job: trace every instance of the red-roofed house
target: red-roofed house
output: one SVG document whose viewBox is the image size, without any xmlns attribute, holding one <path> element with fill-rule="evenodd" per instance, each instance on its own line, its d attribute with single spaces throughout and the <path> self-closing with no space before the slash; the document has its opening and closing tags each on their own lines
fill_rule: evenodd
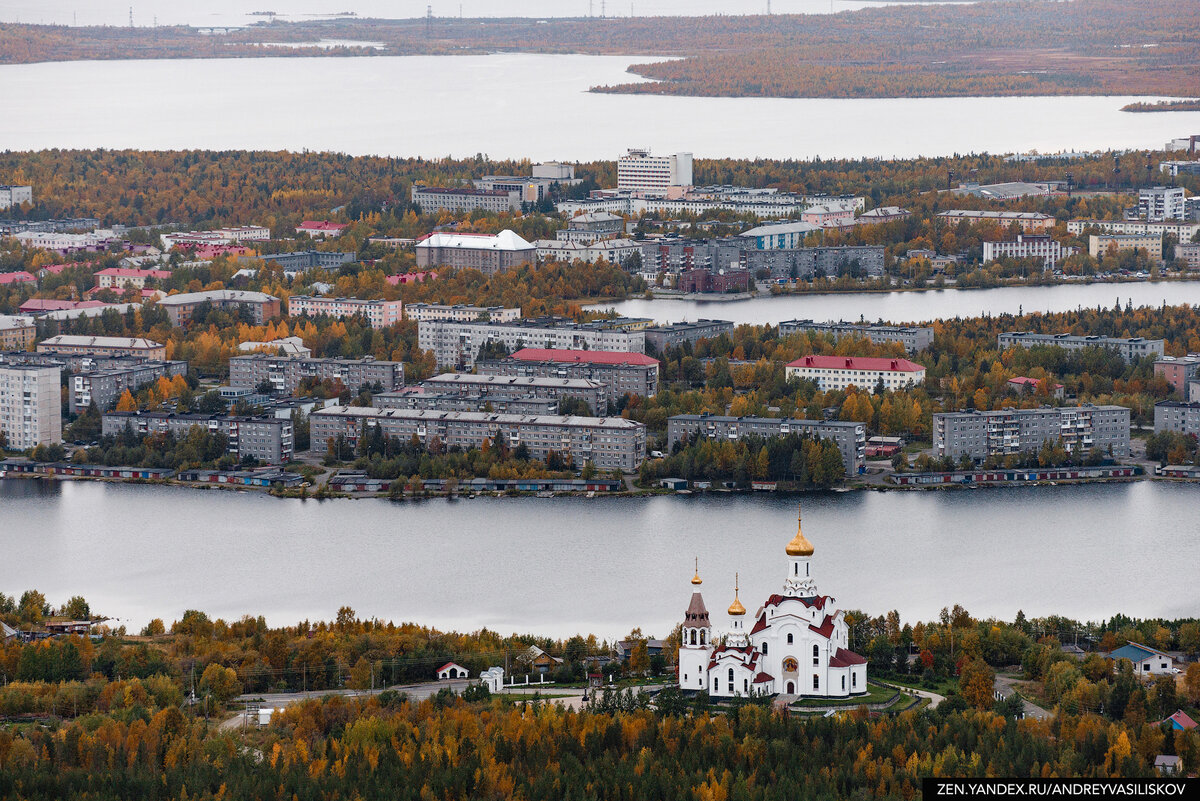
<svg viewBox="0 0 1200 801">
<path fill-rule="evenodd" d="M 172 272 L 163 270 L 142 270 L 123 268 L 108 268 L 95 273 L 98 289 L 122 289 L 128 287 L 142 289 L 148 279 L 163 280 L 170 278 Z"/>
<path fill-rule="evenodd" d="M 469 678 L 470 673 L 467 669 L 453 662 L 450 662 L 437 669 L 437 676 L 439 680 L 456 679 L 464 679 Z"/>
<path fill-rule="evenodd" d="M 1174 714 L 1167 718 L 1164 722 L 1169 721 L 1171 725 L 1172 729 L 1186 731 L 1196 729 L 1198 724 L 1189 716 L 1184 711 L 1180 710 Z"/>
<path fill-rule="evenodd" d="M 1040 382 L 1038 379 L 1027 377 L 1014 377 L 1007 382 L 1007 386 L 1011 389 L 1021 394 L 1037 394 Z M 1052 395 L 1056 398 L 1061 400 L 1064 396 L 1064 386 L 1061 384 L 1052 384 Z"/>
<path fill-rule="evenodd" d="M 873 392 L 882 383 L 884 390 L 895 390 L 924 383 L 926 368 L 908 359 L 809 355 L 789 363 L 786 368 L 787 378 L 796 377 L 815 381 L 821 391 L 842 390 L 852 385 L 861 389 Z"/>
<path fill-rule="evenodd" d="M 338 237 L 350 226 L 348 224 L 344 224 L 325 221 L 304 221 L 301 225 L 295 229 L 297 234 L 307 234 L 313 238 L 325 238 L 328 236 Z"/>
<path fill-rule="evenodd" d="M 10 285 L 22 283 L 36 283 L 37 280 L 35 276 L 25 271 L 0 273 L 0 285 Z"/>
</svg>

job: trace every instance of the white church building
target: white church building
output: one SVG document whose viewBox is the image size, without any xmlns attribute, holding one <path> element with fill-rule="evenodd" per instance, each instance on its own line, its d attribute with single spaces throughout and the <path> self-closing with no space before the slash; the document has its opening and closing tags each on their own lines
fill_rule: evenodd
<svg viewBox="0 0 1200 801">
<path fill-rule="evenodd" d="M 735 598 L 728 610 L 730 622 L 726 631 L 714 631 L 700 590 L 701 580 L 697 571 L 691 581 L 694 590 L 684 620 L 678 659 L 678 680 L 681 690 L 706 691 L 713 697 L 764 695 L 787 695 L 843 698 L 867 693 L 866 659 L 848 649 L 848 628 L 843 611 L 836 608 L 835 598 L 819 594 L 810 568 L 814 548 L 799 529 L 786 548 L 786 576 L 781 592 L 770 596 L 748 621 L 735 584 Z"/>
</svg>

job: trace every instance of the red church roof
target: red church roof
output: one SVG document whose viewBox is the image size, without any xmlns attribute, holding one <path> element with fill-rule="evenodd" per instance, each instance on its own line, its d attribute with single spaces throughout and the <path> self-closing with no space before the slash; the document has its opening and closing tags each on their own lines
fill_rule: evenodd
<svg viewBox="0 0 1200 801">
<path fill-rule="evenodd" d="M 512 358 L 527 361 L 546 361 L 603 364 L 657 365 L 658 360 L 640 353 L 562 349 L 524 348 L 512 354 Z"/>
<path fill-rule="evenodd" d="M 772 676 L 764 672 L 760 672 L 754 679 L 754 683 L 757 684 L 769 682 L 774 680 Z"/>
<path fill-rule="evenodd" d="M 829 662 L 829 667 L 848 667 L 852 665 L 866 664 L 866 659 L 860 655 L 843 648 L 838 648 Z"/>
<path fill-rule="evenodd" d="M 809 355 L 789 363 L 787 367 L 804 367 L 826 369 L 841 369 L 898 372 L 913 372 L 925 370 L 923 366 L 906 359 L 896 358 L 850 357 L 827 355 Z"/>
<path fill-rule="evenodd" d="M 819 627 L 810 625 L 809 628 L 823 637 L 827 639 L 831 636 L 833 629 L 833 617 L 827 614 L 826 614 L 822 623 Z"/>
</svg>

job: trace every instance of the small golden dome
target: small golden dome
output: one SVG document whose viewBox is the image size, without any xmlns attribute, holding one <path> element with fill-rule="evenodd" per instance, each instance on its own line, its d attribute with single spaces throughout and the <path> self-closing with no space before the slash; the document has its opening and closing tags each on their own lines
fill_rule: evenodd
<svg viewBox="0 0 1200 801">
<path fill-rule="evenodd" d="M 798 526 L 797 533 L 787 545 L 785 550 L 788 556 L 811 556 L 814 552 L 814 547 L 803 534 L 799 514 L 798 515 Z"/>
<path fill-rule="evenodd" d="M 738 582 L 738 575 L 735 573 L 735 599 L 727 611 L 730 616 L 740 616 L 745 615 L 746 610 L 740 601 L 738 595 L 739 591 Z"/>
<path fill-rule="evenodd" d="M 691 580 L 692 585 L 698 585 L 702 584 L 702 580 L 699 576 L 698 571 L 698 557 L 696 560 L 696 567 L 695 574 Z"/>
</svg>

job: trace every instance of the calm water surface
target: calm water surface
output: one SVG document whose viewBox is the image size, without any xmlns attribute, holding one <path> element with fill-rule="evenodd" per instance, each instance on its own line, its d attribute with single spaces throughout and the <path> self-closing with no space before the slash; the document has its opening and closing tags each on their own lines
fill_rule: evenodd
<svg viewBox="0 0 1200 801">
<path fill-rule="evenodd" d="M 866 293 L 838 293 L 767 297 L 727 302 L 665 299 L 646 300 L 638 299 L 601 305 L 627 316 L 652 318 L 663 323 L 708 318 L 729 320 L 741 324 L 776 324 L 783 320 L 810 319 L 821 321 L 856 320 L 906 322 L 916 322 L 962 317 L 1039 312 L 1060 312 L 1099 306 L 1111 309 L 1119 300 L 1122 306 L 1132 302 L 1134 307 L 1189 304 L 1200 305 L 1200 281 L 1134 283 L 1012 287 L 981 290 L 944 289 L 918 292 Z"/>
<path fill-rule="evenodd" d="M 261 613 L 274 625 L 333 617 L 339 605 L 350 604 L 361 615 L 473 630 L 482 626 L 563 636 L 582 631 L 613 638 L 637 626 L 661 636 L 681 617 L 691 593 L 692 558 L 699 556 L 705 598 L 717 621 L 732 599 L 733 573 L 740 570 L 743 596 L 751 610 L 784 581 L 784 546 L 795 530 L 796 497 L 723 495 L 640 499 L 488 499 L 392 503 L 382 500 L 285 501 L 256 494 L 78 482 L 49 483 L 9 479 L 0 484 L 0 590 L 10 594 L 38 587 L 56 604 L 79 592 L 97 609 L 137 628 L 156 615 L 170 621 L 190 607 L 228 618 Z M 1126 485 L 893 493 L 852 492 L 804 495 L 805 531 L 816 547 L 814 569 L 820 589 L 847 607 L 880 613 L 896 607 L 908 619 L 934 617 L 943 606 L 961 603 L 976 615 L 1063 614 L 1094 620 L 1118 613 L 1166 617 L 1200 614 L 1200 529 L 1195 522 L 1197 487 L 1142 481 Z"/>
<path fill-rule="evenodd" d="M 699 157 L 905 157 L 973 152 L 1043 151 L 1158 147 L 1181 131 L 1200 130 L 1200 112 L 1131 114 L 1118 111 L 1130 97 L 939 98 L 858 100 L 670 97 L 592 94 L 588 87 L 639 80 L 625 71 L 629 64 L 652 57 L 506 54 L 486 56 L 439 56 L 74 62 L 0 66 L 0 149 L 83 148 L 312 150 L 411 157 L 475 156 L 578 160 L 612 159 L 633 145 L 664 152 L 691 151 Z"/>
</svg>

